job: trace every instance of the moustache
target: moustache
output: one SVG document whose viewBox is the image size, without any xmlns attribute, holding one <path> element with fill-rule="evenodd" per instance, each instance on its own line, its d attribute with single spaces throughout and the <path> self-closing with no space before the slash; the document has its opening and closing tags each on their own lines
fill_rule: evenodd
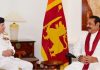
<svg viewBox="0 0 100 70">
<path fill-rule="evenodd" d="M 87 27 L 87 29 L 91 29 L 91 27 Z"/>
</svg>

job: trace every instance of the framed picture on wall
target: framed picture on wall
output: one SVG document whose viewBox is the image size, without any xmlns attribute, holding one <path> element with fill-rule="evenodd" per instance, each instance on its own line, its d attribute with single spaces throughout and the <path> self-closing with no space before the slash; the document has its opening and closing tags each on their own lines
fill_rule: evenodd
<svg viewBox="0 0 100 70">
<path fill-rule="evenodd" d="M 87 19 L 90 18 L 88 17 L 92 15 L 100 17 L 100 0 L 82 0 L 82 30 L 87 30 L 86 26 L 87 24 Z"/>
<path fill-rule="evenodd" d="M 92 15 L 92 11 L 88 2 L 90 1 L 87 0 L 82 0 L 82 30 L 87 30 L 87 26 L 86 28 L 88 18 Z"/>
</svg>

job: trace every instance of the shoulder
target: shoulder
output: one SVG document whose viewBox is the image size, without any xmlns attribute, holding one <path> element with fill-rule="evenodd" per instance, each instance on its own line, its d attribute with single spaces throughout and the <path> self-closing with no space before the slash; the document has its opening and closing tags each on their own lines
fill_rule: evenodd
<svg viewBox="0 0 100 70">
<path fill-rule="evenodd" d="M 88 33 L 88 31 L 81 31 L 81 38 L 82 40 L 86 39 L 86 37 Z"/>
</svg>

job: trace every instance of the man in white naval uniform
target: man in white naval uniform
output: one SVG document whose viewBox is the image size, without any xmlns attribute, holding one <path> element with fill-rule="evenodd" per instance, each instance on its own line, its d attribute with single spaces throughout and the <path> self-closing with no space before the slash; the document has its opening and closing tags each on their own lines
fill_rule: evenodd
<svg viewBox="0 0 100 70">
<path fill-rule="evenodd" d="M 4 19 L 5 18 L 0 17 L 0 68 L 7 70 L 19 70 L 20 67 L 22 70 L 33 70 L 33 65 L 29 62 L 22 60 L 18 58 L 14 58 L 13 56 L 15 52 L 14 48 L 13 47 L 10 42 L 10 40 L 6 37 L 5 36 L 4 34 L 3 34 L 5 30 Z"/>
<path fill-rule="evenodd" d="M 85 38 L 82 42 L 81 39 L 82 41 L 82 36 L 79 42 L 78 40 L 78 42 L 74 49 L 74 55 L 79 59 L 77 61 L 73 61 L 71 65 L 67 66 L 66 66 L 64 70 L 100 70 L 100 18 L 96 16 L 92 16 L 88 19 L 87 23 L 88 33 L 86 39 Z"/>
</svg>

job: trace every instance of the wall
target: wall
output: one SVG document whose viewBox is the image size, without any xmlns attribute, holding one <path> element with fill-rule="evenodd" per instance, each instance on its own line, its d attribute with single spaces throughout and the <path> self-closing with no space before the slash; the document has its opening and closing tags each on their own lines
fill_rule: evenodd
<svg viewBox="0 0 100 70">
<path fill-rule="evenodd" d="M 70 0 L 65 1 L 67 0 L 63 0 L 64 10 L 67 24 L 68 34 L 68 39 L 69 43 L 75 43 L 77 40 L 80 34 L 81 30 L 81 0 L 74 0 L 76 1 Z M 68 4 L 65 4 L 66 3 Z"/>
<path fill-rule="evenodd" d="M 48 0 L 12 0 L 14 1 L 10 0 L 0 0 L 0 16 L 4 16 L 2 17 L 8 16 L 6 15 L 10 13 L 8 12 L 14 11 L 18 12 L 26 21 L 25 23 L 17 23 L 20 25 L 19 34 L 19 39 L 35 40 L 36 41 L 35 46 L 35 56 L 39 58 L 41 60 L 42 60 L 41 53 L 40 48 L 41 50 L 41 44 L 42 28 L 43 22 L 46 9 L 46 5 Z M 67 24 L 68 38 L 69 45 L 70 44 L 75 44 L 78 39 L 79 36 L 81 31 L 81 0 L 74 0 L 76 1 L 70 0 L 62 0 L 63 4 L 64 10 L 65 15 Z M 6 22 L 6 26 L 7 28 L 6 30 L 9 34 L 9 24 L 10 26 L 11 22 Z"/>
</svg>

